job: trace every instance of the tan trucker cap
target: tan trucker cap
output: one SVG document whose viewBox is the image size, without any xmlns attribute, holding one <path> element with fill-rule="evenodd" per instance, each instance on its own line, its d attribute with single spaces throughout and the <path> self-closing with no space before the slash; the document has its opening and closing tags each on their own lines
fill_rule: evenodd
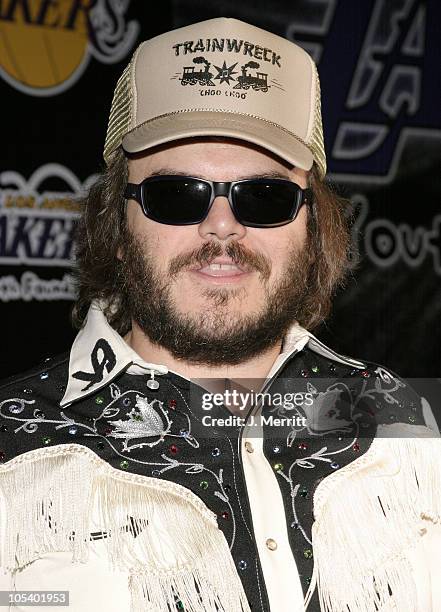
<svg viewBox="0 0 441 612">
<path fill-rule="evenodd" d="M 261 146 L 300 168 L 308 171 L 315 160 L 322 177 L 326 174 L 326 167 L 321 116 L 319 79 L 315 63 L 302 48 L 288 40 L 246 23 L 232 18 L 215 18 L 165 33 L 140 44 L 118 82 L 114 93 L 104 151 L 104 158 L 107 164 L 113 151 L 121 145 L 130 154 L 178 139 L 196 136 L 220 136 L 238 138 Z"/>
</svg>

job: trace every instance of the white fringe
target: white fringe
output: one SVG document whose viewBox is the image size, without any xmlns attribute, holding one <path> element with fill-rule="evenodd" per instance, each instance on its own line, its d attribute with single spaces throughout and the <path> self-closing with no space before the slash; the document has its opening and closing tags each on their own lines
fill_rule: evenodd
<svg viewBox="0 0 441 612">
<path fill-rule="evenodd" d="M 175 610 L 177 600 L 181 600 L 186 612 L 251 612 L 225 537 L 217 525 L 216 516 L 199 498 L 186 488 L 175 483 L 127 473 L 114 469 L 89 449 L 76 443 L 31 451 L 0 466 L 0 486 L 8 508 L 1 565 L 9 571 L 22 567 L 47 552 L 72 551 L 72 562 L 86 562 L 89 556 L 92 532 L 104 531 L 109 567 L 128 571 L 133 612 Z"/>
<path fill-rule="evenodd" d="M 313 576 L 305 598 L 305 611 L 316 586 L 322 612 L 374 612 L 392 604 L 398 612 L 418 612 L 417 587 L 413 578 L 410 560 L 406 556 L 426 530 L 428 520 L 439 522 L 441 514 L 441 440 L 437 438 L 375 438 L 367 453 L 325 479 L 317 488 L 314 498 L 314 513 L 316 518 L 312 530 L 314 558 Z M 390 596 L 388 585 L 393 592 Z"/>
</svg>

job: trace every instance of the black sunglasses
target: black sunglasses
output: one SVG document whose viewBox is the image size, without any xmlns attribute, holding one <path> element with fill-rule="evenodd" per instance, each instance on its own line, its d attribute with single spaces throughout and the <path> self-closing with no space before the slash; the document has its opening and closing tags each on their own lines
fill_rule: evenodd
<svg viewBox="0 0 441 612">
<path fill-rule="evenodd" d="M 301 206 L 312 202 L 312 193 L 310 189 L 304 189 L 289 180 L 259 178 L 228 182 L 217 182 L 179 175 L 159 175 L 147 178 L 139 184 L 128 183 L 124 193 L 125 198 L 135 200 L 141 204 L 144 214 L 149 218 L 159 223 L 173 225 L 189 225 L 201 223 L 207 216 L 215 198 L 219 196 L 227 197 L 235 217 L 240 224 L 251 227 L 275 227 L 287 224 L 295 219 Z"/>
</svg>

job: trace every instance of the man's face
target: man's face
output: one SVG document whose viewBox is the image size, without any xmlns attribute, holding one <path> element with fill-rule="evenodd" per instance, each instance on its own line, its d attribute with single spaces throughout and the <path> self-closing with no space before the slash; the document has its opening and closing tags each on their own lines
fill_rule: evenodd
<svg viewBox="0 0 441 612">
<path fill-rule="evenodd" d="M 238 362 L 267 348 L 279 340 L 295 317 L 297 302 L 302 300 L 306 290 L 305 257 L 307 209 L 302 206 L 295 220 L 284 226 L 273 228 L 252 228 L 241 225 L 236 219 L 226 198 L 221 196 L 215 199 L 206 219 L 198 225 L 180 226 L 164 225 L 146 218 L 139 204 L 132 200 L 127 205 L 128 234 L 122 257 L 127 290 L 134 321 L 152 341 L 164 346 L 177 356 L 194 362 L 217 363 Z M 299 169 L 292 169 L 278 158 L 255 146 L 233 140 L 214 141 L 196 139 L 182 141 L 129 160 L 129 182 L 138 183 L 152 174 L 183 174 L 215 181 L 231 181 L 254 177 L 277 177 L 292 180 L 305 189 L 307 185 L 307 173 Z"/>
</svg>

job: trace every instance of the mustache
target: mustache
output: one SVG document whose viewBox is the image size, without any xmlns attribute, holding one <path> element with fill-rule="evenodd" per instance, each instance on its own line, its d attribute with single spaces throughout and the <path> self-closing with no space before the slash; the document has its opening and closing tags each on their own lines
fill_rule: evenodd
<svg viewBox="0 0 441 612">
<path fill-rule="evenodd" d="M 259 272 L 264 280 L 268 280 L 271 270 L 271 264 L 268 258 L 260 253 L 256 253 L 236 242 L 232 242 L 223 248 L 218 242 L 206 242 L 202 246 L 187 253 L 183 253 L 178 255 L 172 259 L 169 265 L 169 274 L 173 277 L 177 275 L 181 270 L 198 264 L 202 267 L 209 264 L 217 257 L 226 256 L 230 258 L 236 265 L 253 269 Z"/>
</svg>

